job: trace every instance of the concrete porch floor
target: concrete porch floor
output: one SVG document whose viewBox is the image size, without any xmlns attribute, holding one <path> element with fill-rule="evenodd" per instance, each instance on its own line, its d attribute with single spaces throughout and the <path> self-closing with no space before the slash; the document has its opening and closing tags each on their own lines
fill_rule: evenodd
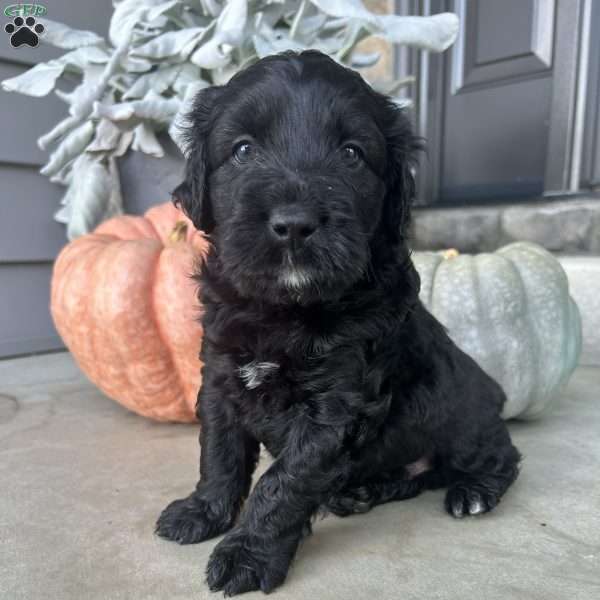
<svg viewBox="0 0 600 600">
<path fill-rule="evenodd" d="M 102 395 L 83 377 L 67 353 L 0 361 L 0 599 L 86 600 L 212 598 L 203 581 L 204 566 L 215 541 L 184 548 L 153 536 L 154 520 L 167 502 L 190 492 L 197 474 L 197 426 L 157 424 L 130 413 Z M 285 585 L 276 592 L 276 598 L 318 600 L 456 599 L 593 600 L 600 598 L 600 367 L 578 369 L 557 410 L 539 422 L 510 424 L 513 438 L 525 457 L 521 476 L 496 511 L 483 517 L 454 520 L 442 511 L 442 492 L 428 492 L 413 500 L 381 506 L 367 514 L 346 519 L 328 517 L 314 524 L 314 534 L 302 545 Z M 244 598 L 261 598 L 256 592 Z"/>
</svg>

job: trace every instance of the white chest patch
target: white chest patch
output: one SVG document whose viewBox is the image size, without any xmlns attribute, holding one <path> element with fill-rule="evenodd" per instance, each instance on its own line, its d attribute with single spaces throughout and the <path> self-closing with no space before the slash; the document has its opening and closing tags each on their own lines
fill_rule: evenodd
<svg viewBox="0 0 600 600">
<path fill-rule="evenodd" d="M 239 376 L 243 381 L 247 389 L 254 389 L 262 384 L 266 377 L 267 377 L 279 368 L 279 364 L 272 362 L 260 362 L 255 360 L 238 368 Z"/>
</svg>

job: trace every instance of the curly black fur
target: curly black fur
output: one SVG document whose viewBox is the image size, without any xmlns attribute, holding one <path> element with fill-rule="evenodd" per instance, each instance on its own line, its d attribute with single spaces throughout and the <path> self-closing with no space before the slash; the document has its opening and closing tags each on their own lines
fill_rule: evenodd
<svg viewBox="0 0 600 600">
<path fill-rule="evenodd" d="M 209 587 L 231 595 L 258 588 L 267 593 L 283 582 L 298 545 L 320 507 L 342 516 L 365 511 L 380 503 L 413 497 L 424 489 L 447 486 L 446 509 L 455 518 L 491 510 L 517 476 L 520 457 L 500 416 L 505 397 L 501 388 L 449 339 L 444 329 L 418 300 L 419 282 L 405 239 L 413 186 L 411 168 L 418 145 L 403 111 L 365 84 L 359 76 L 316 51 L 267 57 L 235 76 L 227 85 L 200 91 L 190 118 L 186 178 L 173 195 L 198 227 L 209 233 L 213 246 L 199 274 L 204 311 L 203 384 L 197 407 L 202 426 L 200 480 L 191 496 L 168 505 L 157 522 L 157 534 L 180 543 L 196 543 L 233 529 L 215 548 L 206 570 Z M 248 498 L 261 441 L 275 459 Z"/>
</svg>

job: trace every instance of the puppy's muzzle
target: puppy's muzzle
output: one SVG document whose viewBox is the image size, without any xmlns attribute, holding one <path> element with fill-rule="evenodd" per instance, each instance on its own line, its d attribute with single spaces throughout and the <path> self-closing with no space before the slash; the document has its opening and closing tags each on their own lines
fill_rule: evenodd
<svg viewBox="0 0 600 600">
<path fill-rule="evenodd" d="M 269 221 L 269 226 L 273 239 L 279 243 L 285 244 L 296 247 L 306 242 L 317 230 L 319 226 L 319 221 L 316 214 L 308 208 L 295 204 L 276 207 L 271 213 Z"/>
</svg>

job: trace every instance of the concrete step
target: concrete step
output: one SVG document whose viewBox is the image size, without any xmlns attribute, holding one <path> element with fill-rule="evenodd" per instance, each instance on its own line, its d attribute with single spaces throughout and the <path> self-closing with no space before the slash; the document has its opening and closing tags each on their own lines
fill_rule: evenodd
<svg viewBox="0 0 600 600">
<path fill-rule="evenodd" d="M 476 206 L 414 208 L 411 232 L 411 245 L 415 250 L 454 248 L 463 253 L 474 253 L 494 250 L 513 241 L 528 241 L 536 243 L 553 252 L 566 254 L 600 255 L 600 193 L 591 193 L 587 196 L 576 199 Z"/>
<path fill-rule="evenodd" d="M 580 256 L 556 255 L 569 277 L 570 292 L 580 310 L 582 321 L 583 346 L 580 364 L 600 366 L 600 256 Z"/>
</svg>

